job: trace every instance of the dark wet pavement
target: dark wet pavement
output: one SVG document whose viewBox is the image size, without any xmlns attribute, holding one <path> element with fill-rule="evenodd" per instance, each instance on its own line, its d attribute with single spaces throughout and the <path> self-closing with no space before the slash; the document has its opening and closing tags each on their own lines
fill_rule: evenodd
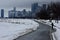
<svg viewBox="0 0 60 40">
<path fill-rule="evenodd" d="M 20 37 L 19 37 L 14 40 L 51 40 L 50 35 L 50 31 L 51 27 L 47 25 L 40 23 L 38 24 L 40 24 L 38 29 L 36 31 L 32 32 Z"/>
</svg>

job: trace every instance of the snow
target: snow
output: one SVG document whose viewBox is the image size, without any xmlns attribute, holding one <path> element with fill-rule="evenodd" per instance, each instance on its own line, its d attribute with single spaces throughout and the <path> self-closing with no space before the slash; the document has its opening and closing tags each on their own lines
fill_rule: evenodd
<svg viewBox="0 0 60 40">
<path fill-rule="evenodd" d="M 56 30 L 56 32 L 52 33 L 53 37 L 54 40 L 60 40 L 60 19 L 58 23 L 55 22 L 55 20 L 52 20 L 52 21 L 55 26 L 54 27 Z M 50 20 L 44 20 L 45 24 L 49 25 L 50 26 L 51 26 L 51 22 L 48 21 Z"/>
<path fill-rule="evenodd" d="M 56 20 L 52 20 L 52 21 L 55 26 L 54 27 L 56 30 L 57 31 L 52 33 L 53 37 L 54 40 L 60 40 L 60 19 L 57 24 L 55 21 Z M 51 22 L 48 21 L 50 20 L 45 20 L 46 23 L 44 23 L 48 25 L 51 26 Z"/>
<path fill-rule="evenodd" d="M 57 24 L 54 19 L 53 21 L 52 19 L 52 21 L 55 26 L 54 27 L 56 30 L 57 31 L 52 33 L 53 37 L 53 40 L 60 40 L 60 19 Z M 41 20 L 36 20 L 44 24 L 51 26 L 51 22 L 48 21 L 50 20 L 43 20 L 39 19 Z"/>
<path fill-rule="evenodd" d="M 19 36 L 21 36 L 34 30 L 36 30 L 39 25 L 39 24 L 32 20 L 28 19 L 0 19 L 0 40 L 12 40 L 18 37 Z"/>
<path fill-rule="evenodd" d="M 55 28 L 57 29 L 55 33 L 54 31 L 55 37 L 56 39 L 54 40 L 60 40 L 60 20 L 59 23 L 55 23 L 53 20 L 53 22 L 56 27 Z"/>
</svg>

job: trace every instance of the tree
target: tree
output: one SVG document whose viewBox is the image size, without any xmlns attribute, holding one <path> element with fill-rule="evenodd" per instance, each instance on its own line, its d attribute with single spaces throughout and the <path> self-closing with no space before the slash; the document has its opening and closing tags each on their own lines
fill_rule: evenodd
<svg viewBox="0 0 60 40">
<path fill-rule="evenodd" d="M 55 2 L 57 3 L 50 3 L 48 9 L 49 10 L 48 12 L 50 13 L 48 14 L 52 13 L 50 12 L 49 11 L 51 11 L 52 11 L 53 15 L 53 19 L 58 19 L 59 16 L 60 18 L 60 2 Z"/>
<path fill-rule="evenodd" d="M 41 9 L 40 12 L 37 13 L 37 18 L 42 19 L 49 19 L 49 14 L 48 14 L 46 9 Z"/>
</svg>

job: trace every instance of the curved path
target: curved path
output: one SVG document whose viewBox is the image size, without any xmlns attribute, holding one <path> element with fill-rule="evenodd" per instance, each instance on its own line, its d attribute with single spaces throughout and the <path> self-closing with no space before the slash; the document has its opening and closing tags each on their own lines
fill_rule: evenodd
<svg viewBox="0 0 60 40">
<path fill-rule="evenodd" d="M 51 40 L 50 35 L 50 31 L 51 27 L 50 26 L 37 22 L 40 24 L 38 29 L 37 30 L 27 34 L 23 36 L 19 37 L 13 40 Z"/>
</svg>

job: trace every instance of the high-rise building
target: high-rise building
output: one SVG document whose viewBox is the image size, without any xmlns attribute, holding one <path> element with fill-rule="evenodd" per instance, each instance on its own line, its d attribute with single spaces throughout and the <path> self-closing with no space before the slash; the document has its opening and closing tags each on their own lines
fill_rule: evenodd
<svg viewBox="0 0 60 40">
<path fill-rule="evenodd" d="M 31 7 L 31 11 L 34 13 L 38 7 L 38 3 L 33 3 Z"/>
<path fill-rule="evenodd" d="M 38 9 L 38 3 L 33 3 L 31 6 L 32 17 L 36 17 L 37 7 Z"/>
<path fill-rule="evenodd" d="M 13 10 L 8 11 L 8 17 L 11 18 L 17 18 L 22 17 L 22 15 L 21 11 L 17 11 L 15 6 L 13 9 Z"/>
<path fill-rule="evenodd" d="M 26 17 L 27 13 L 26 9 L 23 9 L 22 14 L 23 12 L 23 17 Z"/>
<path fill-rule="evenodd" d="M 1 9 L 1 18 L 4 18 L 4 9 Z"/>
<path fill-rule="evenodd" d="M 16 7 L 14 7 L 13 10 L 16 11 Z"/>
<path fill-rule="evenodd" d="M 46 6 L 48 5 L 44 4 L 43 3 L 43 7 L 42 5 L 43 9 L 46 9 Z"/>
<path fill-rule="evenodd" d="M 8 14 L 9 19 L 10 18 L 14 18 L 16 13 L 17 13 L 16 8 L 15 6 L 12 11 L 11 9 Z"/>
</svg>

